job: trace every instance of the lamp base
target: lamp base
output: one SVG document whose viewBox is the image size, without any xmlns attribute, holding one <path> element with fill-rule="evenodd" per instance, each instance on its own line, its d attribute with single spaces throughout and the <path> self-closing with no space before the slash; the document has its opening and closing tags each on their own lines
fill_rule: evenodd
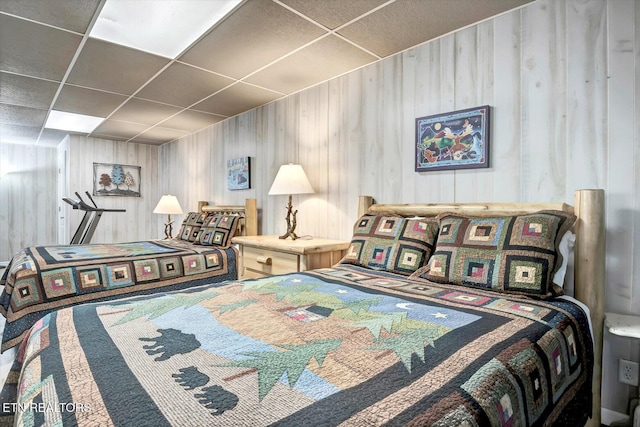
<svg viewBox="0 0 640 427">
<path fill-rule="evenodd" d="M 285 234 L 278 237 L 281 239 L 285 239 L 289 237 L 293 240 L 298 239 L 297 233 L 296 235 L 295 230 L 297 223 L 296 216 L 297 210 L 293 211 L 292 200 L 292 195 L 289 195 L 286 220 L 287 226 L 287 230 Z"/>
<path fill-rule="evenodd" d="M 165 235 L 165 239 L 172 239 L 172 225 L 174 222 L 175 221 L 171 221 L 171 218 L 169 214 L 168 217 L 168 221 L 169 222 L 165 223 L 165 230 L 164 228 Z"/>
</svg>

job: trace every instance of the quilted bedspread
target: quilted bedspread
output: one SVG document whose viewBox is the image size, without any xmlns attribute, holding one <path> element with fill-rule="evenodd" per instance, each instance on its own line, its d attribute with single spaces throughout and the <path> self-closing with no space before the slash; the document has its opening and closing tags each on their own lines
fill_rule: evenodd
<svg viewBox="0 0 640 427">
<path fill-rule="evenodd" d="M 0 286 L 5 286 L 0 298 L 0 312 L 7 320 L 2 339 L 2 351 L 19 344 L 27 330 L 37 321 L 52 310 L 84 302 L 119 298 L 125 295 L 147 294 L 159 291 L 182 289 L 193 285 L 211 282 L 213 277 L 220 281 L 237 278 L 237 249 L 195 245 L 190 242 L 175 239 L 171 240 L 156 240 L 111 244 L 40 246 L 28 247 L 14 256 L 0 280 Z"/>
<path fill-rule="evenodd" d="M 76 306 L 51 313 L 35 324 L 20 349 L 15 367 L 2 394 L 2 408 L 7 419 L 14 410 L 16 425 L 215 426 L 368 426 L 391 425 L 467 426 L 581 425 L 590 413 L 592 345 L 586 316 L 575 303 L 560 300 L 548 302 L 432 283 L 406 281 L 406 277 L 352 267 L 340 267 L 303 273 L 205 285 L 184 291 Z"/>
</svg>

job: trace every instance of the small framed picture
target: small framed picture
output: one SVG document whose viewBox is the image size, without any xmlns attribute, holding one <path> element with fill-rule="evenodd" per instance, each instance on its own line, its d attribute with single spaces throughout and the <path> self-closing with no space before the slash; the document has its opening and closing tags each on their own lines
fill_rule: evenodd
<svg viewBox="0 0 640 427">
<path fill-rule="evenodd" d="M 228 190 L 238 190 L 249 189 L 251 188 L 250 169 L 250 157 L 242 157 L 240 158 L 232 159 L 227 161 L 227 170 Z"/>
<path fill-rule="evenodd" d="M 414 121 L 416 126 L 415 135 L 415 172 L 479 168 L 489 168 L 489 142 L 490 120 L 490 107 L 487 105 L 478 107 L 418 118 Z"/>
</svg>

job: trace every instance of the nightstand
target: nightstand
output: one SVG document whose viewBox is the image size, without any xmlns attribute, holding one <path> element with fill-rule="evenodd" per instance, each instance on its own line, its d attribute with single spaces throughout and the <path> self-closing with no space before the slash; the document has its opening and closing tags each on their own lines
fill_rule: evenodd
<svg viewBox="0 0 640 427">
<path fill-rule="evenodd" d="M 232 239 L 232 243 L 240 245 L 241 259 L 241 278 L 251 278 L 305 271 L 320 268 L 331 267 L 342 259 L 351 242 L 345 241 L 317 238 L 292 240 L 288 239 L 281 239 L 277 236 L 237 236 Z"/>
<path fill-rule="evenodd" d="M 624 315 L 613 313 L 605 313 L 605 327 L 613 334 L 624 337 L 640 339 L 640 316 Z M 630 418 L 628 422 L 615 422 L 611 424 L 612 427 L 635 426 L 640 424 L 640 406 L 638 405 L 640 397 L 639 393 L 639 398 L 632 401 L 630 407 Z"/>
</svg>

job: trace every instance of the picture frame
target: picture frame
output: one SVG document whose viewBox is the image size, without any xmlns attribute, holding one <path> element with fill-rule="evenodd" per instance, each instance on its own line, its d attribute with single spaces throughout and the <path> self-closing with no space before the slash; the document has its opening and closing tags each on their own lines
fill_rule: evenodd
<svg viewBox="0 0 640 427">
<path fill-rule="evenodd" d="M 227 160 L 227 181 L 229 190 L 242 190 L 251 188 L 250 161 L 250 157 L 242 157 L 238 158 Z"/>
<path fill-rule="evenodd" d="M 415 171 L 419 172 L 464 169 L 481 168 L 489 168 L 490 146 L 490 105 L 482 106 L 417 118 L 415 118 Z"/>
<path fill-rule="evenodd" d="M 141 179 L 141 166 L 126 165 L 115 163 L 93 163 L 93 196 L 111 196 L 140 197 Z"/>
</svg>

